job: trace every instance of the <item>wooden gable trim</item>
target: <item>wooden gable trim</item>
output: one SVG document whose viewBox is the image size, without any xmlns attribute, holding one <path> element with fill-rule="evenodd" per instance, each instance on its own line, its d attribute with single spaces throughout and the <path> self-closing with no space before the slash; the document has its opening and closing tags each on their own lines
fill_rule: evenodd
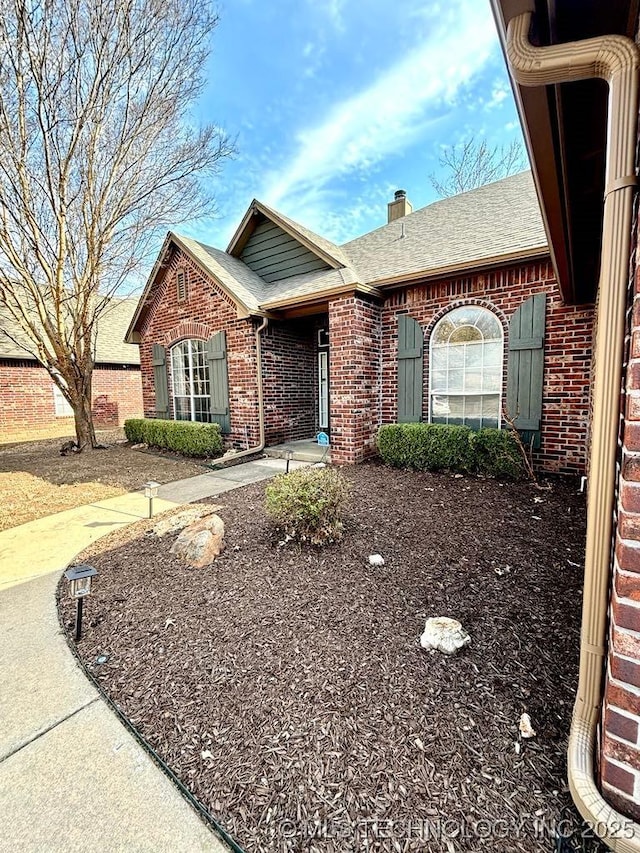
<svg viewBox="0 0 640 853">
<path fill-rule="evenodd" d="M 257 224 L 258 215 L 261 215 L 275 224 L 315 255 L 326 263 L 333 269 L 341 269 L 344 265 L 330 254 L 317 245 L 279 216 L 277 212 L 267 207 L 254 198 L 225 251 L 233 256 L 239 258 Z"/>
</svg>

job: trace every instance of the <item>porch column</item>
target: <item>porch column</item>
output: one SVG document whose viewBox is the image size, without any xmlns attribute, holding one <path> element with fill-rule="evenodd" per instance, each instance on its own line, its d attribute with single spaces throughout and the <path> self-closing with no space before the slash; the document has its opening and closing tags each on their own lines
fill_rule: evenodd
<svg viewBox="0 0 640 853">
<path fill-rule="evenodd" d="M 381 414 L 381 307 L 375 303 L 355 295 L 347 295 L 329 302 L 330 384 L 330 413 L 331 459 L 334 464 L 352 464 L 362 461 L 375 452 L 375 438 Z"/>
</svg>

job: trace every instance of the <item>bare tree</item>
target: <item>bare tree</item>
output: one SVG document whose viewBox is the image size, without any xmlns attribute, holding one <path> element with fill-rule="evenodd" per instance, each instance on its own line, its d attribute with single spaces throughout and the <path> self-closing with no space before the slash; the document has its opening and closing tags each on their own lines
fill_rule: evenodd
<svg viewBox="0 0 640 853">
<path fill-rule="evenodd" d="M 189 112 L 202 89 L 211 33 L 218 20 L 208 0 L 0 0 L 0 308 L 8 321 L 2 331 L 46 368 L 74 410 L 77 441 L 80 447 L 97 445 L 90 407 L 97 321 L 107 312 L 116 292 L 121 292 L 135 278 L 161 231 L 173 224 L 213 211 L 213 198 L 202 180 L 216 173 L 221 160 L 232 153 L 233 146 L 218 126 L 196 127 Z"/>
<path fill-rule="evenodd" d="M 486 140 L 471 139 L 459 145 L 445 147 L 439 159 L 439 164 L 444 172 L 444 177 L 439 180 L 433 172 L 430 176 L 431 184 L 441 197 L 447 197 L 476 188 L 508 176 L 526 168 L 528 163 L 523 147 L 519 141 L 514 140 L 507 146 L 490 147 Z"/>
</svg>

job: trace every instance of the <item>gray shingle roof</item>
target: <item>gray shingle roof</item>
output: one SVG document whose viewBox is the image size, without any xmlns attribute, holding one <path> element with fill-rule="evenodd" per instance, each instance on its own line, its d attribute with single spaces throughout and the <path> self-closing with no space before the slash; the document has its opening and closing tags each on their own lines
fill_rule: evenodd
<svg viewBox="0 0 640 853">
<path fill-rule="evenodd" d="M 310 272 L 290 278 L 268 283 L 239 259 L 229 253 L 170 231 L 164 248 L 172 239 L 190 253 L 215 280 L 251 315 L 307 299 L 312 294 L 348 286 L 369 288 L 419 276 L 451 275 L 469 268 L 493 264 L 513 258 L 534 256 L 548 252 L 544 228 L 531 173 L 523 172 L 474 190 L 436 202 L 340 246 L 336 245 L 260 202 L 253 201 L 245 217 L 255 208 L 283 224 L 340 264 L 341 268 Z M 131 333 L 135 330 L 155 277 L 157 263 L 144 291 Z"/>
<path fill-rule="evenodd" d="M 453 270 L 503 256 L 529 253 L 546 248 L 547 242 L 531 172 L 523 172 L 471 191 L 441 200 L 344 244 L 342 248 L 365 281 L 369 283 L 424 272 L 436 272 L 441 269 Z"/>
<path fill-rule="evenodd" d="M 124 343 L 125 335 L 137 304 L 137 298 L 122 299 L 113 298 L 108 307 L 100 317 L 97 324 L 96 355 L 96 364 L 119 364 L 136 365 L 140 363 L 138 346 Z M 16 341 L 28 343 L 20 328 L 16 326 L 15 322 L 3 312 L 0 317 L 0 358 L 20 360 L 33 360 L 33 356 L 1 332 L 6 330 Z"/>
</svg>

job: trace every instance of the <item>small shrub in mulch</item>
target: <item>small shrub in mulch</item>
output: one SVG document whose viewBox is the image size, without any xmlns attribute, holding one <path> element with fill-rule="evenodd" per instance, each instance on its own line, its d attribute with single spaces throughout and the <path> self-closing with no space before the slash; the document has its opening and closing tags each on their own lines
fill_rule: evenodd
<svg viewBox="0 0 640 853">
<path fill-rule="evenodd" d="M 426 471 L 450 470 L 456 472 L 473 473 L 505 479 L 517 480 L 525 476 L 521 452 L 512 431 L 486 428 L 475 432 L 465 426 L 419 423 L 383 425 L 378 431 L 377 445 L 380 456 L 385 463 L 395 467 Z"/>
<path fill-rule="evenodd" d="M 316 545 L 322 545 L 340 540 L 343 529 L 342 514 L 349 492 L 348 484 L 343 475 L 333 468 L 303 468 L 277 477 L 267 486 L 265 505 L 267 512 L 282 533 L 290 538 Z"/>
<path fill-rule="evenodd" d="M 176 452 L 186 456 L 199 457 L 216 457 L 222 454 L 223 442 L 219 424 L 213 424 L 185 421 L 174 421 L 162 419 L 130 419 L 125 421 L 124 428 L 125 434 L 128 440 L 133 443 L 144 443 L 152 447 Z"/>
</svg>

